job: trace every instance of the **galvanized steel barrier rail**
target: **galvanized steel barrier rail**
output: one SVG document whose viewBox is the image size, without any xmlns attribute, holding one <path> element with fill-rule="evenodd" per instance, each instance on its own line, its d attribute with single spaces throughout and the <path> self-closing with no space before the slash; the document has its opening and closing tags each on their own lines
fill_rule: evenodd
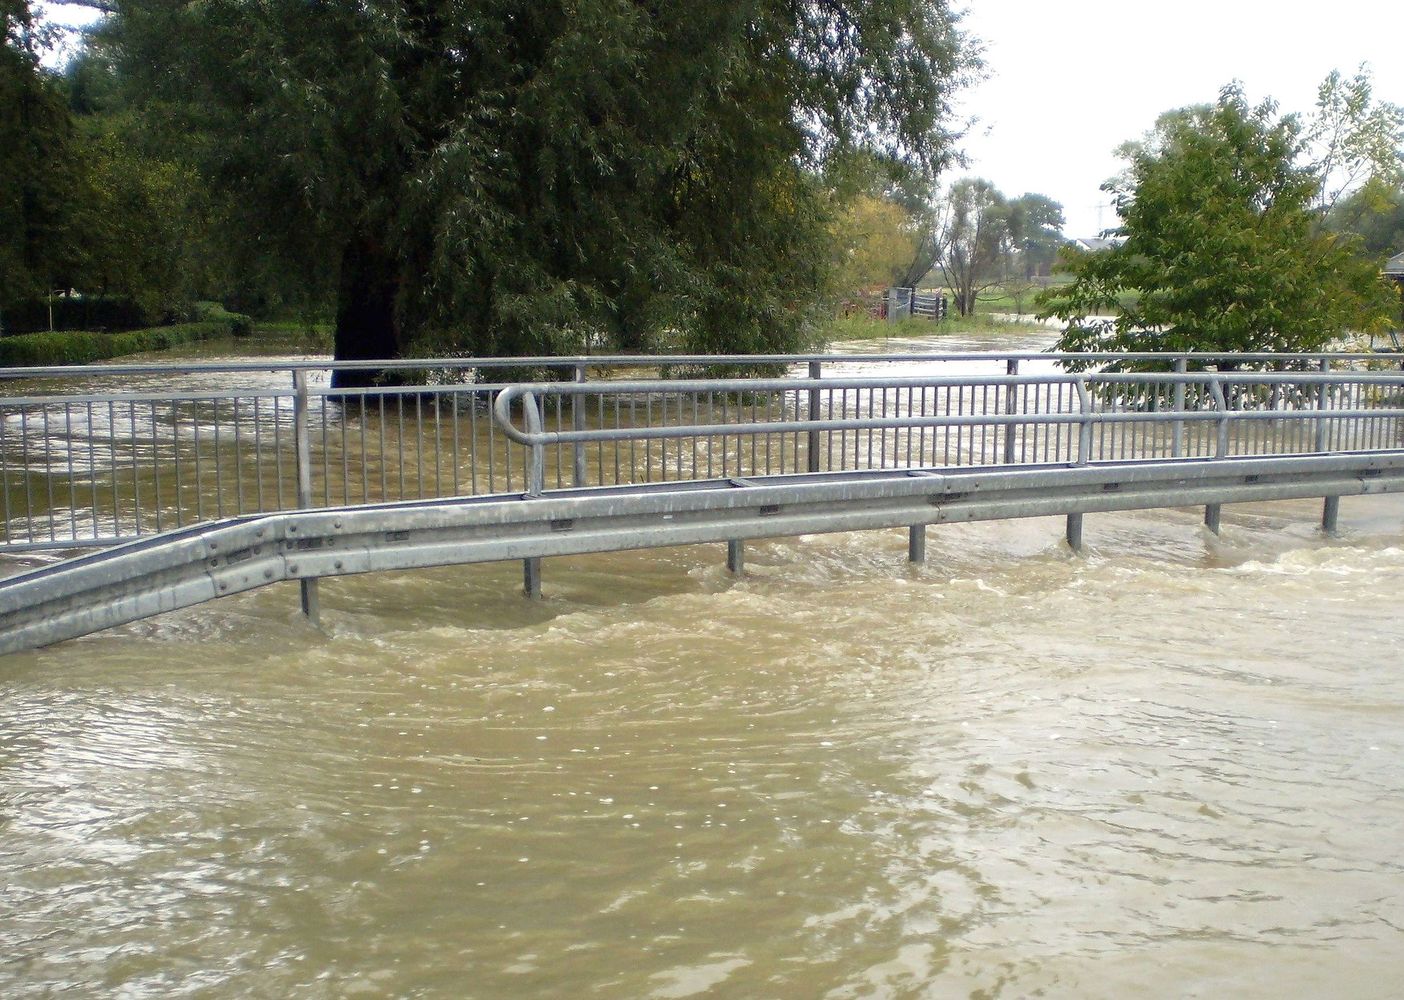
<svg viewBox="0 0 1404 1000">
<path fill-rule="evenodd" d="M 1371 363 L 1400 364 L 1399 355 L 1068 355 L 1002 353 L 732 357 L 467 359 L 337 363 L 336 368 L 375 368 L 413 384 L 342 390 L 328 385 L 329 361 L 215 363 L 174 369 L 157 365 L 0 370 L 15 391 L 0 402 L 0 551 L 92 547 L 237 515 L 415 499 L 539 492 L 552 488 L 855 470 L 1103 462 L 1399 449 L 1401 445 L 1400 373 L 1350 370 Z M 703 371 L 739 364 L 781 366 L 791 377 L 735 379 L 639 378 L 638 374 Z M 1160 374 L 1060 373 L 1057 361 L 1104 365 L 1147 357 L 1174 369 Z M 559 371 L 567 381 L 521 384 L 499 379 L 504 372 Z M 1049 368 L 1046 374 L 1020 374 L 1020 366 Z M 1193 370 L 1218 363 L 1228 371 Z"/>
</svg>

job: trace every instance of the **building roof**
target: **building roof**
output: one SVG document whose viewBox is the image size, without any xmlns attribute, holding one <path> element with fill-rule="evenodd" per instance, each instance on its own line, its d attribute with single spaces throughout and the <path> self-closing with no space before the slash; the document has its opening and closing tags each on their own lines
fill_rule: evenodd
<svg viewBox="0 0 1404 1000">
<path fill-rule="evenodd" d="M 1390 258 L 1386 263 L 1384 269 L 1384 275 L 1398 279 L 1404 279 L 1404 251 Z"/>
</svg>

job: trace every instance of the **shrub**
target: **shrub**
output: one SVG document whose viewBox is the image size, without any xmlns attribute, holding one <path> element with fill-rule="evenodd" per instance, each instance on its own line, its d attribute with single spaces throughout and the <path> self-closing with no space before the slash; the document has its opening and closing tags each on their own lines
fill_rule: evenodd
<svg viewBox="0 0 1404 1000">
<path fill-rule="evenodd" d="M 86 331 L 47 331 L 0 338 L 0 366 L 13 367 L 67 365 L 78 365 L 127 355 L 168 349 L 178 345 L 230 335 L 245 336 L 253 329 L 249 316 L 221 311 L 223 316 L 167 326 L 135 330 L 122 333 L 101 333 Z"/>
</svg>

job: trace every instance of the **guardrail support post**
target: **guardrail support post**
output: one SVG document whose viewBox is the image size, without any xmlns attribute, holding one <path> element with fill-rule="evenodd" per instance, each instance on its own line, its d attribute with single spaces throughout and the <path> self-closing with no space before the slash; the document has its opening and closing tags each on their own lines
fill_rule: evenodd
<svg viewBox="0 0 1404 1000">
<path fill-rule="evenodd" d="M 542 595 L 541 582 L 541 557 L 530 557 L 523 560 L 523 595 L 529 599 L 540 599 Z"/>
<path fill-rule="evenodd" d="M 1071 550 L 1075 552 L 1081 552 L 1083 545 L 1083 513 L 1078 513 L 1068 514 L 1066 520 L 1066 541 Z"/>
<path fill-rule="evenodd" d="M 312 504 L 311 469 L 309 417 L 309 394 L 306 371 L 299 369 L 294 372 L 294 420 L 295 460 L 297 481 L 296 492 L 297 504 L 300 509 L 310 509 Z M 300 579 L 300 602 L 302 614 L 315 626 L 320 626 L 319 582 L 315 577 Z"/>
<path fill-rule="evenodd" d="M 1015 427 L 1013 423 L 1005 424 L 1004 453 L 1004 464 L 1015 464 Z M 1016 385 L 1006 385 L 1006 394 L 1005 413 L 1009 415 L 1017 414 Z M 1013 376 L 1018 374 L 1019 363 L 1017 359 L 1007 360 L 1006 371 L 1008 375 Z"/>
<path fill-rule="evenodd" d="M 728 540 L 727 547 L 727 568 L 730 573 L 738 576 L 744 574 L 744 540 L 738 539 Z"/>
<path fill-rule="evenodd" d="M 915 564 L 920 564 L 926 562 L 926 524 L 917 524 L 909 526 L 908 553 L 908 562 Z"/>
<path fill-rule="evenodd" d="M 820 442 L 821 432 L 817 430 L 810 430 L 807 434 L 807 467 L 809 472 L 814 473 L 819 472 L 821 468 Z M 808 393 L 808 401 L 807 416 L 810 421 L 820 419 L 819 415 L 821 406 L 821 389 L 811 388 Z M 817 361 L 810 361 L 808 367 L 809 378 L 816 380 L 822 378 L 822 363 Z"/>
<path fill-rule="evenodd" d="M 578 441 L 573 444 L 573 485 L 578 488 L 586 485 L 586 446 L 584 442 Z M 583 431 L 586 425 L 584 408 L 581 395 L 577 394 L 572 397 L 572 428 L 576 431 Z M 585 364 L 575 366 L 573 379 L 578 385 L 587 381 L 587 372 Z"/>
<path fill-rule="evenodd" d="M 1326 496 L 1324 500 L 1321 526 L 1325 533 L 1333 535 L 1337 533 L 1340 496 Z"/>
<path fill-rule="evenodd" d="M 1210 531 L 1216 535 L 1220 534 L 1221 526 L 1221 504 L 1206 504 L 1204 514 L 1204 524 Z"/>
</svg>

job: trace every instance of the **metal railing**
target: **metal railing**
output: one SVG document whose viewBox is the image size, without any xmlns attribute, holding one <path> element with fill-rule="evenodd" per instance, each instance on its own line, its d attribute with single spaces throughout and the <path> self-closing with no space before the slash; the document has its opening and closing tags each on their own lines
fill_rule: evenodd
<svg viewBox="0 0 1404 1000">
<path fill-rule="evenodd" d="M 259 362 L 0 370 L 14 392 L 0 399 L 0 550 L 100 545 L 234 515 L 391 501 L 792 473 L 1275 455 L 1401 448 L 1401 374 L 1347 369 L 1382 360 L 1379 355 L 1239 355 L 1220 359 L 1185 355 L 1075 355 L 993 353 L 860 356 L 474 359 L 338 363 L 337 368 L 375 368 L 419 384 L 333 389 L 329 361 Z M 1176 370 L 1157 374 L 1063 373 L 1059 362 L 1109 364 L 1148 356 Z M 773 366 L 789 377 L 669 379 L 662 376 L 734 365 Z M 503 373 L 551 370 L 563 381 L 513 383 Z M 1231 371 L 1193 371 L 1216 361 Z"/>
</svg>

